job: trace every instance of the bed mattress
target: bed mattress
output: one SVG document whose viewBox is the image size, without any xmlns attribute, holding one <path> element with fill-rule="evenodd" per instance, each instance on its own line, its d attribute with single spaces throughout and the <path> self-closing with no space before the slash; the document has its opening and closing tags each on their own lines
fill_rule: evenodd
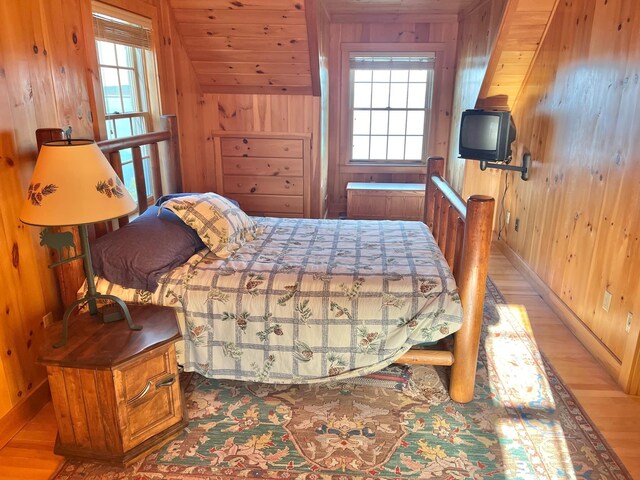
<svg viewBox="0 0 640 480">
<path fill-rule="evenodd" d="M 378 370 L 391 363 L 416 344 L 435 341 L 458 330 L 462 321 L 462 310 L 455 281 L 430 232 L 422 222 L 287 219 L 283 218 L 256 218 L 261 233 L 255 240 L 248 242 L 227 259 L 214 258 L 207 249 L 197 253 L 186 263 L 163 276 L 155 293 L 126 289 L 98 278 L 98 291 L 117 295 L 126 301 L 174 306 L 178 309 L 184 341 L 178 357 L 185 369 L 210 377 L 274 383 L 307 383 L 358 376 Z"/>
</svg>

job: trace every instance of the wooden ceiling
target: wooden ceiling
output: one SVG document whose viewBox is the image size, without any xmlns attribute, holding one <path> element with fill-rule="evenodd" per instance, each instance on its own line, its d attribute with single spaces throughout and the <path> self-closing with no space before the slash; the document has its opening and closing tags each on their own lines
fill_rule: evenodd
<svg viewBox="0 0 640 480">
<path fill-rule="evenodd" d="M 416 16 L 425 17 L 447 16 L 451 18 L 474 7 L 484 0 L 322 0 L 332 22 L 349 22 L 376 21 L 391 22 L 398 21 L 400 17 Z"/>
<path fill-rule="evenodd" d="M 183 44 L 192 63 L 202 89 L 206 93 L 253 93 L 306 94 L 318 93 L 317 65 L 316 26 L 316 8 L 324 8 L 332 21 L 372 22 L 376 21 L 389 22 L 402 21 L 404 17 L 416 22 L 416 15 L 422 16 L 422 21 L 456 21 L 459 13 L 468 9 L 482 0 L 169 0 Z"/>
<path fill-rule="evenodd" d="M 169 0 L 183 44 L 192 63 L 203 93 L 218 93 L 319 94 L 317 38 L 317 20 L 319 11 L 333 22 L 456 22 L 460 14 L 473 14 L 474 8 L 486 0 Z M 512 107 L 544 34 L 557 0 L 509 0 L 478 103 L 490 105 L 494 97 L 505 98 L 504 107 Z"/>
<path fill-rule="evenodd" d="M 194 68 L 203 91 L 221 93 L 257 93 L 312 94 L 312 84 L 309 46 L 305 13 L 305 0 L 169 0 L 185 47 Z"/>
</svg>

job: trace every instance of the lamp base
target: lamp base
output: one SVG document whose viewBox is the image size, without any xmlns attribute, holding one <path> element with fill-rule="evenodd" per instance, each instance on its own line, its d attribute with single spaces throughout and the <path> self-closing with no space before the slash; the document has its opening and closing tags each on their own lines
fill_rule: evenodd
<svg viewBox="0 0 640 480">
<path fill-rule="evenodd" d="M 131 317 L 128 307 L 124 301 L 113 295 L 105 295 L 97 293 L 93 295 L 88 294 L 84 297 L 76 301 L 67 307 L 63 317 L 62 334 L 60 341 L 54 344 L 52 348 L 59 348 L 67 344 L 68 338 L 68 330 L 69 318 L 75 309 L 80 305 L 86 303 L 94 304 L 90 311 L 95 311 L 95 304 L 97 300 L 108 300 L 114 302 L 104 307 L 96 313 L 104 323 L 109 323 L 121 320 L 125 318 L 131 330 L 142 330 L 142 326 L 135 325 Z"/>
<path fill-rule="evenodd" d="M 115 303 L 111 303 L 103 306 L 99 308 L 99 313 L 101 320 L 105 323 L 109 323 L 125 319 L 125 315 L 121 307 Z"/>
</svg>

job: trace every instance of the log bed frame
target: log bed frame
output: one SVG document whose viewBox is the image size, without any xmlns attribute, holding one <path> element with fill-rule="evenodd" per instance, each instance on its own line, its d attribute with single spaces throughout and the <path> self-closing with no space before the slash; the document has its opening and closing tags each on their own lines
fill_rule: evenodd
<svg viewBox="0 0 640 480">
<path fill-rule="evenodd" d="M 425 200 L 425 222 L 431 230 L 457 282 L 463 307 L 463 325 L 453 336 L 453 350 L 412 349 L 399 358 L 398 363 L 430 365 L 451 366 L 449 393 L 455 402 L 465 403 L 473 400 L 477 359 L 483 316 L 484 297 L 488 266 L 494 207 L 494 198 L 474 194 L 465 202 L 444 179 L 444 158 L 431 156 L 427 161 L 427 180 Z M 141 146 L 150 144 L 152 177 L 154 198 L 159 198 L 165 191 L 181 191 L 180 164 L 176 116 L 163 116 L 161 131 L 121 139 L 96 142 L 121 178 L 122 170 L 119 151 L 132 147 L 134 171 L 137 185 L 139 213 L 144 212 L 148 207 L 145 181 L 142 166 Z M 72 262 L 60 267 L 57 272 L 62 299 L 65 306 L 76 300 L 76 293 L 84 281 L 84 271 L 81 262 Z M 105 224 L 96 224 L 90 233 L 94 238 L 127 224 L 129 219 L 125 217 Z M 46 141 L 64 139 L 62 129 L 39 129 L 36 133 L 38 147 Z M 158 142 L 168 142 L 168 150 L 162 163 L 160 159 Z M 167 188 L 162 185 L 174 185 Z"/>
</svg>

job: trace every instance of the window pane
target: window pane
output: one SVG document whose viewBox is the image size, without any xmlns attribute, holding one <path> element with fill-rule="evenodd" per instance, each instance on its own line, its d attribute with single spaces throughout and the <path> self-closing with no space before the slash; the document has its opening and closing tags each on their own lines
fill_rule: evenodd
<svg viewBox="0 0 640 480">
<path fill-rule="evenodd" d="M 387 108 L 389 105 L 389 83 L 373 83 L 372 100 L 372 107 L 377 108 Z"/>
<path fill-rule="evenodd" d="M 406 83 L 408 80 L 409 75 L 409 71 L 407 70 L 392 70 L 391 73 L 391 82 L 401 82 Z"/>
<path fill-rule="evenodd" d="M 411 70 L 410 73 L 409 78 L 409 82 L 419 82 L 424 83 L 427 81 L 427 77 L 428 71 L 426 70 Z"/>
<path fill-rule="evenodd" d="M 426 84 L 413 83 L 415 84 L 409 84 L 408 97 L 408 108 L 425 108 Z"/>
<path fill-rule="evenodd" d="M 370 132 L 370 112 L 361 110 L 355 110 L 353 116 L 353 134 L 356 135 L 361 134 L 368 135 Z"/>
<path fill-rule="evenodd" d="M 423 136 L 406 136 L 406 145 L 405 160 L 422 160 L 422 150 Z"/>
<path fill-rule="evenodd" d="M 132 162 L 133 158 L 131 149 L 127 149 L 125 150 L 121 150 L 120 153 L 121 157 L 121 161 L 123 164 L 127 162 Z"/>
<path fill-rule="evenodd" d="M 133 71 L 129 70 L 120 70 L 120 76 L 123 108 L 123 112 L 130 113 L 140 111 L 138 107 L 137 100 L 135 97 L 135 81 Z"/>
<path fill-rule="evenodd" d="M 406 108 L 407 104 L 407 83 L 392 83 L 390 86 L 390 104 L 391 108 Z"/>
<path fill-rule="evenodd" d="M 403 135 L 405 134 L 406 120 L 406 111 L 390 111 L 389 128 L 389 134 Z"/>
<path fill-rule="evenodd" d="M 371 108 L 371 84 L 354 84 L 354 108 Z"/>
<path fill-rule="evenodd" d="M 424 135 L 424 111 L 407 111 L 407 135 Z"/>
<path fill-rule="evenodd" d="M 142 133 L 147 133 L 146 123 L 144 117 L 135 117 L 130 120 L 132 120 L 133 130 L 133 135 L 144 134 Z M 147 148 L 149 147 L 144 147 Z"/>
<path fill-rule="evenodd" d="M 389 82 L 390 80 L 390 70 L 374 70 L 373 73 L 373 81 L 376 82 Z"/>
<path fill-rule="evenodd" d="M 386 160 L 387 136 L 371 136 L 371 143 L 370 160 Z"/>
<path fill-rule="evenodd" d="M 132 163 L 122 163 L 123 175 L 123 179 L 125 186 L 133 198 L 137 198 L 135 178 L 134 171 Z"/>
<path fill-rule="evenodd" d="M 116 44 L 117 59 L 119 67 L 133 67 L 132 47 L 124 46 L 126 45 Z"/>
<path fill-rule="evenodd" d="M 385 111 L 371 111 L 371 133 L 374 135 L 387 135 L 388 129 L 388 120 L 389 112 Z"/>
<path fill-rule="evenodd" d="M 107 114 L 120 113 L 122 112 L 122 107 L 120 99 L 120 90 L 118 78 L 118 72 L 116 68 L 108 67 L 101 67 L 101 76 L 103 92 L 105 104 L 105 110 Z"/>
<path fill-rule="evenodd" d="M 106 121 L 107 133 L 107 137 L 108 139 L 112 139 L 116 138 L 115 128 L 114 121 L 112 120 L 108 120 Z"/>
<path fill-rule="evenodd" d="M 151 162 L 149 158 L 144 158 L 143 161 L 144 178 L 145 178 L 146 193 L 147 197 L 152 196 L 153 192 L 152 193 L 151 177 L 152 179 L 151 172 Z M 143 150 L 144 152 L 144 147 Z"/>
<path fill-rule="evenodd" d="M 367 160 L 369 157 L 369 136 L 359 136 L 353 135 L 353 142 L 352 159 L 357 160 Z"/>
<path fill-rule="evenodd" d="M 110 65 L 115 66 L 116 64 L 115 45 L 112 43 L 99 40 L 97 41 L 98 59 L 99 63 L 103 65 Z"/>
<path fill-rule="evenodd" d="M 404 150 L 405 136 L 389 136 L 388 144 L 389 150 L 388 158 L 394 160 L 400 160 L 404 159 Z"/>
<path fill-rule="evenodd" d="M 117 134 L 117 138 L 127 137 L 128 136 L 132 136 L 131 122 L 129 118 L 121 118 L 115 120 L 116 130 Z"/>
<path fill-rule="evenodd" d="M 354 70 L 354 81 L 357 82 L 371 82 L 372 75 L 372 71 L 370 70 Z"/>
</svg>

